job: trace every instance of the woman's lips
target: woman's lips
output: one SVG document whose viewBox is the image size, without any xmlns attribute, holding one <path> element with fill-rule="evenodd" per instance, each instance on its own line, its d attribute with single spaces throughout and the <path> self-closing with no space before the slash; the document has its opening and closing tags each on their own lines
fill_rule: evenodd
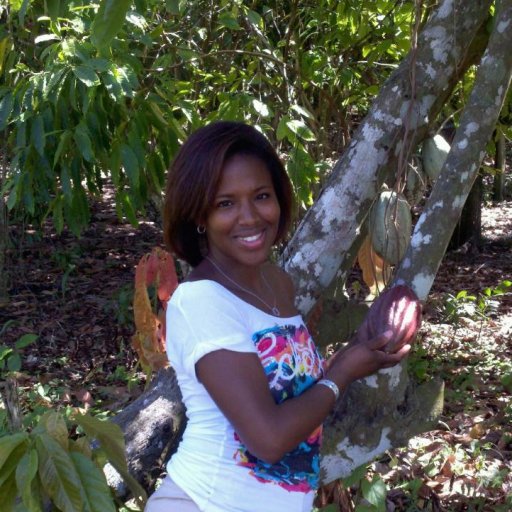
<svg viewBox="0 0 512 512">
<path fill-rule="evenodd" d="M 245 245 L 249 246 L 253 246 L 258 245 L 262 242 L 263 242 L 264 236 L 264 231 L 251 235 L 245 236 L 237 236 L 236 238 Z"/>
</svg>

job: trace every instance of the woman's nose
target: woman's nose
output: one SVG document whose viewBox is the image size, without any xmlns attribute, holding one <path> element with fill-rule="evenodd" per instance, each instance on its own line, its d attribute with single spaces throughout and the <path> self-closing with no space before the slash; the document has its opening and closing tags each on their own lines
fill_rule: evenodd
<svg viewBox="0 0 512 512">
<path fill-rule="evenodd" d="M 242 202 L 239 213 L 239 219 L 240 223 L 247 224 L 252 224 L 257 221 L 258 215 L 255 207 L 250 201 Z"/>
</svg>

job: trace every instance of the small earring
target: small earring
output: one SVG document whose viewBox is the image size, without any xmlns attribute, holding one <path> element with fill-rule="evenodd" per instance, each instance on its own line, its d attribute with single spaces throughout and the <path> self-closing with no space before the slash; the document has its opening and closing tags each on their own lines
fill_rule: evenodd
<svg viewBox="0 0 512 512">
<path fill-rule="evenodd" d="M 204 235 L 206 231 L 206 227 L 203 225 L 198 225 L 196 229 L 198 234 L 203 235 Z"/>
</svg>

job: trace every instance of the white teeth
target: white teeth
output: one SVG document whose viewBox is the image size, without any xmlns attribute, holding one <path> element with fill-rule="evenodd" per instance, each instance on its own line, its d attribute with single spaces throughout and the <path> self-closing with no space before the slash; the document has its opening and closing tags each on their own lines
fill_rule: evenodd
<svg viewBox="0 0 512 512">
<path fill-rule="evenodd" d="M 246 242 L 253 242 L 257 240 L 261 235 L 261 233 L 250 237 L 240 237 L 241 239 L 242 240 Z"/>
</svg>

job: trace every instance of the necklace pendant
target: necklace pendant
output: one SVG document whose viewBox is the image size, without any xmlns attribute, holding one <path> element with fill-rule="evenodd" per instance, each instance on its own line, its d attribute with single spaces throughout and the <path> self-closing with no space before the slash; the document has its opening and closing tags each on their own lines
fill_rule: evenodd
<svg viewBox="0 0 512 512">
<path fill-rule="evenodd" d="M 276 307 L 278 306 L 273 306 L 271 310 L 274 316 L 280 316 L 280 312 L 278 308 Z"/>
</svg>

